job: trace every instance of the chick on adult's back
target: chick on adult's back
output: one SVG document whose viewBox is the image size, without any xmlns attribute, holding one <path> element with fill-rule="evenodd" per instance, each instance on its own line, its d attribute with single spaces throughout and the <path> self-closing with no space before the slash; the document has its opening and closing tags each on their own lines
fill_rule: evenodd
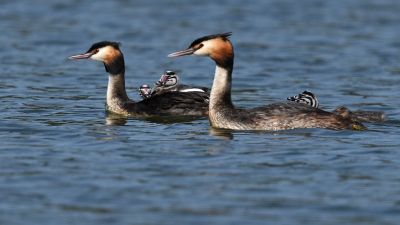
<svg viewBox="0 0 400 225">
<path fill-rule="evenodd" d="M 174 71 L 166 71 L 161 77 L 154 85 L 155 86 L 151 88 L 147 85 L 142 85 L 139 89 L 139 96 L 144 99 L 145 99 L 159 95 L 169 92 L 203 92 L 203 96 L 205 96 L 205 97 L 209 95 L 208 88 L 204 87 L 194 86 L 195 87 L 182 84 L 179 83 L 179 78 Z"/>
</svg>

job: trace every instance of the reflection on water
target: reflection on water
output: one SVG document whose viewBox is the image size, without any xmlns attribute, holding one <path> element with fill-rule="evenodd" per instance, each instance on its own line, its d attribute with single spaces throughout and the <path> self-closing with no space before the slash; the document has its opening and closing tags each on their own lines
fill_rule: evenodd
<svg viewBox="0 0 400 225">
<path fill-rule="evenodd" d="M 208 128 L 210 132 L 210 135 L 216 137 L 220 139 L 228 139 L 230 140 L 234 138 L 233 132 L 235 131 L 229 129 L 225 129 L 217 128 L 210 126 Z"/>
<path fill-rule="evenodd" d="M 106 114 L 105 117 L 106 121 L 105 126 L 122 126 L 126 124 L 127 116 L 119 114 L 114 113 L 110 111 L 105 110 Z"/>
<path fill-rule="evenodd" d="M 153 123 L 164 124 L 185 123 L 200 120 L 208 120 L 208 117 L 206 116 L 164 116 L 160 117 L 154 116 L 156 117 L 147 117 L 142 119 L 142 120 Z"/>
<path fill-rule="evenodd" d="M 212 136 L 216 137 L 220 139 L 226 139 L 230 140 L 234 139 L 235 135 L 252 134 L 252 135 L 263 136 L 267 136 L 271 140 L 286 140 L 288 135 L 293 136 L 310 137 L 314 136 L 311 130 L 318 130 L 316 129 L 301 129 L 297 130 L 275 131 L 256 131 L 258 130 L 252 131 L 239 131 L 228 129 L 214 128 L 216 127 L 209 126 L 208 128 L 210 132 L 209 135 Z"/>
<path fill-rule="evenodd" d="M 105 126 L 122 126 L 126 124 L 128 118 L 129 119 L 136 119 L 142 121 L 159 124 L 169 124 L 182 123 L 186 123 L 195 121 L 200 120 L 208 120 L 208 116 L 162 116 L 140 117 L 131 117 L 114 113 L 109 111 L 106 111 L 106 122 Z"/>
</svg>

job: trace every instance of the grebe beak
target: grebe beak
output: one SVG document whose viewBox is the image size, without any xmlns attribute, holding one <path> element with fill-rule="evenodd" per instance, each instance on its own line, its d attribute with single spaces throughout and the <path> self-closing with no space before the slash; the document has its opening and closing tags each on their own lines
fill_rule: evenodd
<svg viewBox="0 0 400 225">
<path fill-rule="evenodd" d="M 94 54 L 92 53 L 84 53 L 86 54 L 82 54 L 68 57 L 68 59 L 85 59 L 89 58 Z"/>
<path fill-rule="evenodd" d="M 189 48 L 187 49 L 173 53 L 172 53 L 166 56 L 169 57 L 177 57 L 187 55 L 192 55 L 196 50 L 192 48 Z"/>
</svg>

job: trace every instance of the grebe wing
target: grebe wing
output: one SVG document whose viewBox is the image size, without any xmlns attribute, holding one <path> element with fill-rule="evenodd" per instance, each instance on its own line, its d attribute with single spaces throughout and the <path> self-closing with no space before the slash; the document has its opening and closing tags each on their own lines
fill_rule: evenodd
<svg viewBox="0 0 400 225">
<path fill-rule="evenodd" d="M 245 120 L 246 124 L 252 124 L 253 128 L 262 128 L 269 127 L 272 131 L 275 127 L 277 130 L 288 129 L 320 128 L 340 130 L 352 129 L 361 130 L 368 130 L 368 128 L 353 118 L 349 110 L 344 110 L 338 114 L 322 110 L 308 105 L 295 103 L 276 103 L 250 109 L 238 110 L 239 114 L 242 119 Z"/>
<path fill-rule="evenodd" d="M 142 101 L 140 103 L 154 110 L 154 114 L 161 115 L 203 115 L 208 114 L 209 93 L 201 92 L 166 92 L 166 93 L 149 98 Z"/>
<path fill-rule="evenodd" d="M 332 113 L 304 104 L 300 104 L 292 102 L 288 102 L 286 103 L 275 103 L 262 106 L 248 109 L 249 112 L 253 112 L 262 115 L 262 114 L 268 116 L 282 116 L 292 114 L 300 114 L 307 113 L 305 114 L 315 113 L 328 114 L 332 114 Z"/>
<path fill-rule="evenodd" d="M 201 91 L 205 92 L 209 92 L 209 88 L 200 86 L 191 86 L 183 84 L 179 84 L 176 89 L 178 91 L 185 92 L 185 90 L 192 91 L 197 91 L 197 92 Z M 199 90 L 196 90 L 197 89 Z"/>
</svg>

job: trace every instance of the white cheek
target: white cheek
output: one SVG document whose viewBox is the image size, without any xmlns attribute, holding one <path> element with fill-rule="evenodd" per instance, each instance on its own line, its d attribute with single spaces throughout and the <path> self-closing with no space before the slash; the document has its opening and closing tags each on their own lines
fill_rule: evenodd
<svg viewBox="0 0 400 225">
<path fill-rule="evenodd" d="M 193 55 L 200 56 L 207 56 L 209 55 L 209 51 L 207 51 L 207 49 L 203 47 L 199 49 L 193 53 Z"/>
<path fill-rule="evenodd" d="M 193 53 L 193 55 L 200 56 L 209 56 L 211 54 L 212 50 L 213 42 L 209 40 L 207 41 L 202 42 L 203 47 L 202 47 Z"/>
<path fill-rule="evenodd" d="M 107 47 L 103 47 L 105 48 L 100 48 L 98 53 L 95 54 L 90 57 L 90 59 L 97 61 L 99 61 L 103 62 L 106 58 Z"/>
<path fill-rule="evenodd" d="M 100 55 L 96 54 L 94 55 L 93 55 L 89 58 L 96 61 L 103 61 L 104 59 L 98 56 Z"/>
</svg>

